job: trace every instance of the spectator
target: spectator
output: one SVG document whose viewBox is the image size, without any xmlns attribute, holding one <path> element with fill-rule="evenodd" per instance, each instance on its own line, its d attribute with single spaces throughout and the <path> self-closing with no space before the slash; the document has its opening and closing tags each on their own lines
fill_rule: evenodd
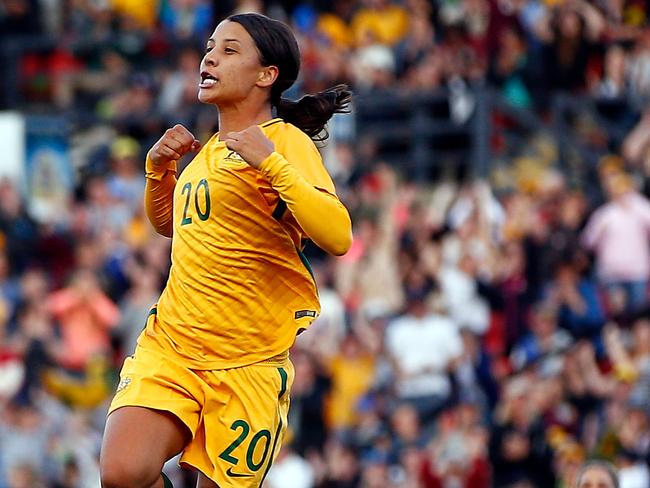
<svg viewBox="0 0 650 488">
<path fill-rule="evenodd" d="M 504 28 L 501 32 L 500 48 L 490 68 L 488 75 L 491 80 L 500 90 L 505 99 L 514 106 L 528 108 L 532 106 L 536 97 L 536 83 L 539 77 L 534 65 L 528 57 L 528 49 L 523 31 L 513 26 Z"/>
<path fill-rule="evenodd" d="M 1 449 L 0 466 L 3 471 L 3 479 L 7 479 L 17 487 L 38 486 L 41 476 L 47 473 L 50 453 L 49 444 L 52 432 L 43 415 L 34 407 L 30 405 L 11 405 L 3 408 L 3 414 L 0 421 L 0 441 Z M 31 482 L 36 484 L 27 484 Z"/>
<path fill-rule="evenodd" d="M 385 44 L 391 46 L 401 40 L 408 30 L 408 19 L 407 14 L 401 6 L 389 0 L 364 0 L 362 8 L 357 11 L 352 20 L 352 29 L 357 45 L 364 46 L 373 43 Z"/>
<path fill-rule="evenodd" d="M 139 27 L 146 28 L 151 28 L 155 21 L 160 2 L 156 0 L 144 3 L 131 0 L 112 0 L 112 7 L 114 12 L 121 16 L 129 18 L 136 23 Z"/>
<path fill-rule="evenodd" d="M 192 47 L 188 46 L 180 50 L 177 60 L 177 65 L 174 70 L 164 74 L 158 99 L 158 106 L 161 112 L 168 118 L 177 117 L 181 117 L 188 121 L 191 121 L 190 115 L 193 108 L 193 103 L 196 96 L 196 87 L 200 77 L 197 67 L 200 62 L 200 54 Z"/>
<path fill-rule="evenodd" d="M 554 89 L 570 92 L 577 92 L 586 90 L 589 74 L 589 62 L 598 51 L 598 43 L 604 27 L 603 18 L 599 11 L 586 1 L 580 1 L 571 6 L 556 9 L 551 18 L 552 39 L 544 48 L 544 71 L 547 76 L 548 86 Z"/>
<path fill-rule="evenodd" d="M 457 267 L 450 264 L 444 265 L 438 274 L 444 300 L 449 310 L 450 317 L 457 323 L 467 328 L 477 335 L 481 335 L 486 331 L 489 324 L 489 309 L 483 298 L 479 296 L 477 282 L 478 266 L 473 256 L 467 251 L 460 259 Z"/>
<path fill-rule="evenodd" d="M 23 272 L 34 259 L 34 244 L 37 234 L 36 224 L 28 214 L 17 188 L 7 180 L 0 180 L 0 230 L 7 241 L 6 250 L 7 256 L 12 273 Z"/>
<path fill-rule="evenodd" d="M 555 273 L 555 279 L 550 285 L 550 293 L 554 298 L 550 298 L 559 306 L 558 317 L 558 323 L 560 327 L 571 332 L 576 339 L 588 338 L 597 340 L 605 321 L 605 313 L 596 284 L 585 277 L 580 277 L 572 262 L 559 264 Z"/>
<path fill-rule="evenodd" d="M 61 325 L 62 343 L 62 350 L 58 359 L 61 365 L 73 369 L 83 369 L 95 354 L 107 354 L 109 350 L 109 330 L 115 326 L 119 319 L 119 310 L 101 290 L 94 275 L 90 271 L 80 270 L 72 278 L 69 286 L 52 294 L 48 299 L 48 308 Z"/>
<path fill-rule="evenodd" d="M 577 476 L 576 484 L 576 488 L 588 488 L 601 486 L 604 488 L 619 488 L 620 485 L 617 474 L 614 467 L 603 461 L 592 461 L 585 464 L 580 470 Z"/>
<path fill-rule="evenodd" d="M 161 14 L 161 20 L 164 27 L 170 34 L 180 40 L 184 40 L 192 38 L 203 41 L 205 37 L 213 27 L 212 22 L 212 7 L 211 2 L 204 0 L 171 0 L 163 3 Z"/>
<path fill-rule="evenodd" d="M 491 485 L 491 478 L 490 467 L 487 457 L 487 444 L 488 438 L 486 430 L 481 426 L 476 415 L 463 418 L 463 409 L 473 409 L 468 405 L 443 413 L 438 422 L 438 433 L 439 441 L 430 445 L 427 453 L 429 457 L 424 459 L 421 470 L 421 480 L 426 488 L 437 488 L 452 484 L 465 488 L 486 488 Z"/>
<path fill-rule="evenodd" d="M 331 381 L 331 388 L 328 396 L 326 412 L 328 427 L 334 431 L 348 431 L 353 428 L 357 421 L 355 413 L 356 407 L 362 396 L 369 391 L 375 375 L 375 359 L 354 334 L 350 333 L 343 339 L 338 353 L 327 360 L 327 368 Z M 349 375 L 350 371 L 354 371 L 355 375 Z"/>
<path fill-rule="evenodd" d="M 530 316 L 530 328 L 531 332 L 520 340 L 515 347 L 512 354 L 512 361 L 516 369 L 522 369 L 538 361 L 552 361 L 561 355 L 571 343 L 571 338 L 567 332 L 558 328 L 556 310 L 553 306 L 539 302 L 532 310 Z"/>
<path fill-rule="evenodd" d="M 431 422 L 446 403 L 452 393 L 448 373 L 453 370 L 462 353 L 462 341 L 456 324 L 444 316 L 430 313 L 427 308 L 426 300 L 432 286 L 418 272 L 412 272 L 411 283 L 407 283 L 407 308 L 405 314 L 396 318 L 389 324 L 386 334 L 386 349 L 395 366 L 395 386 L 398 398 L 413 405 L 424 423 Z"/>
<path fill-rule="evenodd" d="M 428 17 L 411 15 L 410 20 L 410 27 L 406 37 L 395 46 L 395 56 L 397 68 L 396 75 L 401 76 L 414 66 L 421 62 L 435 47 L 434 31 Z"/>
<path fill-rule="evenodd" d="M 551 468 L 552 454 L 544 434 L 544 429 L 536 406 L 530 400 L 529 396 L 532 391 L 532 382 L 527 381 L 526 376 L 521 376 L 508 383 L 500 409 L 497 413 L 496 424 L 492 432 L 489 451 L 495 476 L 494 482 L 496 486 L 506 486 L 529 483 L 534 488 L 553 486 L 556 478 Z"/>
<path fill-rule="evenodd" d="M 137 340 L 145 325 L 152 307 L 157 301 L 160 291 L 161 283 L 154 269 L 131 262 L 127 272 L 130 279 L 131 289 L 119 303 L 120 319 L 115 328 L 114 332 L 121 340 L 121 358 L 133 354 Z"/>
<path fill-rule="evenodd" d="M 295 365 L 296 375 L 294 380 L 292 400 L 293 404 L 292 413 L 289 419 L 289 423 L 292 427 L 295 437 L 295 449 L 302 455 L 320 451 L 325 443 L 327 436 L 325 420 L 324 402 L 330 387 L 330 380 L 319 371 L 314 359 L 304 353 L 298 352 L 294 357 L 293 361 Z"/>
<path fill-rule="evenodd" d="M 635 311 L 647 305 L 647 289 L 650 276 L 650 267 L 646 267 L 646 263 L 650 263 L 650 250 L 648 246 L 648 232 L 650 228 L 650 205 L 645 197 L 641 196 L 634 190 L 629 177 L 624 174 L 615 173 L 605 178 L 604 182 L 610 201 L 598 209 L 589 220 L 583 234 L 583 244 L 595 252 L 597 261 L 596 265 L 599 280 L 607 289 L 609 293 L 610 306 L 616 306 L 612 301 L 613 295 L 619 290 L 624 290 L 624 308 L 628 311 Z"/>
<path fill-rule="evenodd" d="M 107 189 L 115 205 L 125 205 L 133 217 L 142 207 L 142 194 L 144 190 L 144 177 L 140 174 L 138 160 L 140 156 L 140 148 L 138 143 L 134 139 L 126 137 L 118 137 L 113 143 L 111 147 L 111 156 L 113 164 L 112 171 L 113 175 L 106 182 Z"/>
</svg>

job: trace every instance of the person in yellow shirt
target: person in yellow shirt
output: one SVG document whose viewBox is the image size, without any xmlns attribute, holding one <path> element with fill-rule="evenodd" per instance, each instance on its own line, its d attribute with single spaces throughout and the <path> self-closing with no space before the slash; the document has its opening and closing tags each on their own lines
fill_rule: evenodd
<svg viewBox="0 0 650 488">
<path fill-rule="evenodd" d="M 327 398 L 326 409 L 326 418 L 329 428 L 339 432 L 352 428 L 357 422 L 356 406 L 361 398 L 370 390 L 375 374 L 375 356 L 369 351 L 364 349 L 358 338 L 353 333 L 349 333 L 342 341 L 339 352 L 327 361 L 327 368 L 331 376 L 332 382 L 331 388 Z"/>
<path fill-rule="evenodd" d="M 147 216 L 158 233 L 172 238 L 171 267 L 168 281 L 141 334 L 134 355 L 125 360 L 106 424 L 100 462 L 103 488 L 170 488 L 171 482 L 161 473 L 164 462 L 181 452 L 180 464 L 199 470 L 199 488 L 260 487 L 282 442 L 287 425 L 289 394 L 294 375 L 288 352 L 297 334 L 308 327 L 320 312 L 317 290 L 308 263 L 301 251 L 308 239 L 333 255 L 343 255 L 351 245 L 351 221 L 324 166 L 313 140 L 322 140 L 326 122 L 337 112 L 346 112 L 352 94 L 342 85 L 291 102 L 280 96 L 297 78 L 301 60 L 297 43 L 287 25 L 258 14 L 237 14 L 220 23 L 210 38 L 200 68 L 199 101 L 218 107 L 219 131 L 203 146 L 180 124 L 168 130 L 148 153 L 145 168 L 146 181 L 145 200 Z M 200 151 L 179 176 L 176 162 L 189 151 Z"/>
<path fill-rule="evenodd" d="M 152 29 L 155 25 L 156 20 L 159 9 L 159 0 L 153 0 L 143 1 L 141 0 L 111 0 L 111 6 L 113 11 L 121 15 L 131 18 L 139 27 L 147 29 Z"/>
<path fill-rule="evenodd" d="M 401 6 L 387 0 L 364 0 L 363 7 L 358 10 L 352 19 L 351 27 L 357 46 L 362 47 L 377 43 L 392 46 L 398 43 L 407 34 L 409 27 L 409 23 L 407 11 Z"/>
</svg>

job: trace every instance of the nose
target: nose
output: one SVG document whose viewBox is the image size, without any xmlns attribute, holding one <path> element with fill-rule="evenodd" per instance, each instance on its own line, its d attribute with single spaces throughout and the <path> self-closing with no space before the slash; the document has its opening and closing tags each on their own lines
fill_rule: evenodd
<svg viewBox="0 0 650 488">
<path fill-rule="evenodd" d="M 203 63 L 205 66 L 212 67 L 216 66 L 218 63 L 218 61 L 213 53 L 215 51 L 213 48 L 213 50 L 205 54 L 203 59 Z"/>
</svg>

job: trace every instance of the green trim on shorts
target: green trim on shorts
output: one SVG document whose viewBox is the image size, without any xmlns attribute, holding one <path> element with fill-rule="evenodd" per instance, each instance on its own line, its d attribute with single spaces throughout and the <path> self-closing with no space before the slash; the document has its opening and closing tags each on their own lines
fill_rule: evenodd
<svg viewBox="0 0 650 488">
<path fill-rule="evenodd" d="M 280 417 L 278 426 L 275 433 L 273 445 L 271 449 L 271 454 L 265 471 L 263 475 L 259 486 L 262 487 L 265 479 L 272 465 L 274 455 L 281 430 L 283 426 L 282 418 Z"/>
<path fill-rule="evenodd" d="M 271 467 L 273 461 L 273 457 L 276 449 L 280 433 L 282 429 L 283 425 L 282 418 L 280 414 L 279 423 L 275 433 L 273 445 L 271 449 L 271 454 L 269 459 L 269 463 L 266 468 L 263 476 L 260 483 L 260 488 L 264 483 L 264 481 Z M 281 389 L 277 399 L 279 399 L 286 393 L 287 389 L 288 375 L 284 368 L 280 367 L 279 366 L 278 371 L 281 377 Z"/>
<path fill-rule="evenodd" d="M 284 394 L 286 393 L 287 389 L 288 375 L 284 368 L 280 367 L 279 366 L 278 371 L 281 377 L 281 389 L 277 399 L 281 399 Z"/>
</svg>

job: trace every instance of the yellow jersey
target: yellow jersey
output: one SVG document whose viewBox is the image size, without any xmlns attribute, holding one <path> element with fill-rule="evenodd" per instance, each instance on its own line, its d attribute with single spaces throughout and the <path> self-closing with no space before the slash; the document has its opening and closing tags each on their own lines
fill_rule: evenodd
<svg viewBox="0 0 650 488">
<path fill-rule="evenodd" d="M 320 312 L 317 290 L 309 265 L 301 251 L 307 236 L 263 171 L 252 167 L 214 135 L 179 176 L 173 191 L 171 267 L 168 281 L 157 305 L 158 330 L 147 332 L 151 337 L 195 369 L 220 369 L 248 365 L 274 356 L 290 348 L 299 329 L 307 328 Z M 278 167 L 293 169 L 310 185 L 336 199 L 334 185 L 322 162 L 319 152 L 309 137 L 297 128 L 277 118 L 260 125 L 263 132 L 275 145 L 274 156 L 269 158 L 269 167 L 279 160 Z M 160 181 L 164 176 L 151 170 L 149 160 L 147 177 Z M 165 218 L 165 212 L 159 212 L 151 221 Z M 175 173 L 175 163 L 166 168 Z"/>
</svg>

